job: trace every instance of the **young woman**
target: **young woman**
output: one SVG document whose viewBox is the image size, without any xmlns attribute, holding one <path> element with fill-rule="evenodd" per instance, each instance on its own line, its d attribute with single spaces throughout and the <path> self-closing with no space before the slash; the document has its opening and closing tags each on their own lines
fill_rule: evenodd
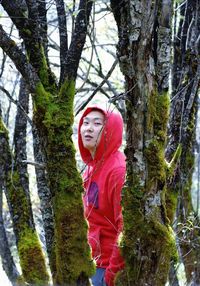
<svg viewBox="0 0 200 286">
<path fill-rule="evenodd" d="M 89 225 L 88 232 L 88 240 L 92 250 L 92 255 L 96 263 L 96 274 L 91 279 L 94 286 L 113 286 L 116 275 L 124 266 L 124 261 L 120 253 L 118 246 L 118 238 L 122 228 L 123 220 L 122 222 L 121 199 L 121 192 L 124 182 L 126 167 L 124 154 L 118 150 L 122 143 L 123 123 L 121 115 L 113 111 L 107 111 L 97 107 L 88 107 L 85 111 L 82 116 L 79 123 L 78 140 L 81 156 L 87 167 L 83 175 L 85 192 L 83 199 L 84 205 L 84 213 Z"/>
</svg>

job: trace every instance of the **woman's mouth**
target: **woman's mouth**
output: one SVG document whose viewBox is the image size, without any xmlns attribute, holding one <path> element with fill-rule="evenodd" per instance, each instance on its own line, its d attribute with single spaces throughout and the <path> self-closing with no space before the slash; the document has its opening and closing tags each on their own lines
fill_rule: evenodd
<svg viewBox="0 0 200 286">
<path fill-rule="evenodd" d="M 88 141 L 94 138 L 90 135 L 85 135 L 84 138 L 87 142 Z"/>
</svg>

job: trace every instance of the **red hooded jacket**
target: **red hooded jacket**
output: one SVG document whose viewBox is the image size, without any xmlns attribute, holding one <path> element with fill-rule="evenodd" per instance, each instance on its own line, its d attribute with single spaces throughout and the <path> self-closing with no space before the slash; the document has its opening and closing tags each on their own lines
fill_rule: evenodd
<svg viewBox="0 0 200 286">
<path fill-rule="evenodd" d="M 121 192 L 124 182 L 126 167 L 124 154 L 118 150 L 122 143 L 123 121 L 120 114 L 112 111 L 106 111 L 97 107 L 90 107 L 85 110 L 79 122 L 78 139 L 79 147 L 82 159 L 87 164 L 87 168 L 83 175 L 85 192 L 83 199 L 85 216 L 89 224 L 88 233 L 88 237 L 89 243 L 92 249 L 92 255 L 96 262 L 97 267 L 106 268 L 105 277 L 106 284 L 109 286 L 113 286 L 116 273 L 124 267 L 124 261 L 119 251 L 118 244 L 118 237 L 122 229 L 123 224 L 121 207 L 120 203 L 121 199 Z M 80 133 L 80 129 L 83 123 L 83 118 L 93 110 L 99 110 L 105 115 L 105 124 L 99 144 L 97 147 L 94 158 L 93 158 L 88 150 L 83 145 Z"/>
</svg>

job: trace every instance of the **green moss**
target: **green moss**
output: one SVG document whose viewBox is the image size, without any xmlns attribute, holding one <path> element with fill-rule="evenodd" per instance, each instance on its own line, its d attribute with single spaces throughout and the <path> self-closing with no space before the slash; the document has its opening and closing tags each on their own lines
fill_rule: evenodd
<svg viewBox="0 0 200 286">
<path fill-rule="evenodd" d="M 73 102 L 75 93 L 75 81 L 73 80 L 65 80 L 60 89 L 59 96 L 63 98 L 67 98 L 70 103 L 71 103 L 69 107 L 71 111 L 71 107 L 73 106 Z"/>
<path fill-rule="evenodd" d="M 53 103 L 53 97 L 56 97 L 57 89 L 55 76 L 49 68 L 47 62 L 43 46 L 36 44 L 35 47 L 37 54 L 36 52 L 37 57 L 41 57 L 38 59 L 36 59 L 36 63 L 38 60 L 39 66 L 36 68 L 38 69 L 38 73 L 40 80 L 36 86 L 35 90 L 35 94 L 33 95 L 34 111 L 35 116 L 36 114 L 40 117 L 42 116 L 38 114 L 42 113 L 42 115 L 46 111 L 47 105 L 48 107 L 52 101 Z"/>
<path fill-rule="evenodd" d="M 62 122 L 60 122 L 60 108 L 59 104 L 55 102 L 52 100 L 53 102 L 49 102 L 49 105 L 48 103 L 45 115 L 43 122 L 44 124 L 47 128 L 51 127 L 55 125 L 57 126 L 58 124 L 58 127 L 62 125 Z M 64 118 L 64 115 L 63 116 Z M 66 120 L 65 121 L 66 123 Z"/>
<path fill-rule="evenodd" d="M 33 98 L 34 100 L 34 115 L 38 118 L 40 127 L 41 127 L 41 122 L 49 131 L 49 137 L 56 138 L 55 133 L 56 129 L 61 128 L 65 129 L 65 132 L 70 132 L 69 136 L 71 137 L 72 133 L 71 127 L 73 123 L 74 119 L 73 108 L 73 103 L 75 91 L 75 83 L 72 79 L 68 81 L 65 81 L 61 88 L 59 93 L 57 96 L 47 91 L 44 86 L 41 82 L 38 83 L 35 90 L 35 94 Z"/>
<path fill-rule="evenodd" d="M 148 166 L 148 177 L 152 179 L 151 180 L 157 179 L 161 181 L 164 181 L 166 176 L 166 166 L 164 158 L 164 146 L 156 139 L 152 139 L 149 143 L 148 147 L 145 149 L 144 153 L 146 160 L 147 158 Z"/>
<path fill-rule="evenodd" d="M 45 263 L 44 259 L 38 239 L 34 231 L 30 225 L 32 225 L 32 214 L 31 209 L 27 195 L 21 185 L 19 173 L 15 165 L 12 171 L 7 170 L 6 179 L 6 194 L 10 203 L 10 207 L 13 220 L 13 226 L 16 237 L 17 246 L 23 277 L 17 281 L 17 285 L 22 285 L 26 283 L 24 281 L 33 283 L 35 285 L 44 285 L 48 280 L 48 276 L 46 272 Z M 4 148 L 8 149 L 2 154 L 6 157 L 1 156 L 2 159 L 6 159 L 7 160 L 1 163 L 6 164 L 11 167 L 11 153 L 9 147 L 9 140 L 7 131 L 3 124 L 3 123 L 0 119 L 0 126 L 1 134 L 4 138 Z"/>
<path fill-rule="evenodd" d="M 137 196 L 138 191 L 137 187 L 133 188 L 128 188 L 124 189 L 123 198 L 123 208 L 126 210 L 123 212 L 124 222 L 124 227 L 123 238 L 121 244 L 121 250 L 126 262 L 126 267 L 124 271 L 118 275 L 118 277 L 116 285 L 121 285 L 122 281 L 126 281 L 127 285 L 145 285 L 146 282 L 142 275 L 151 269 L 151 273 L 149 275 L 151 283 L 154 281 L 154 285 L 160 286 L 165 284 L 171 259 L 177 261 L 177 255 L 174 236 L 172 231 L 169 226 L 163 224 L 158 221 L 157 217 L 152 216 L 147 220 L 144 211 L 145 193 L 140 190 L 143 195 Z M 155 265 L 156 272 L 154 272 L 154 267 Z M 136 193 L 136 196 L 132 195 Z"/>
<path fill-rule="evenodd" d="M 153 132 L 154 118 L 154 117 L 156 113 L 156 103 L 157 93 L 153 92 L 148 96 L 147 107 L 149 112 L 147 114 L 147 120 L 146 118 L 147 124 L 146 122 L 147 126 L 147 131 L 148 133 L 152 133 Z"/>
<path fill-rule="evenodd" d="M 157 92 L 153 92 L 149 95 L 147 105 L 148 110 L 147 117 L 147 131 L 149 134 L 153 134 L 159 141 L 164 141 L 165 143 L 166 137 L 166 131 L 169 114 L 169 109 L 170 103 L 169 96 L 168 92 L 164 92 L 161 94 L 155 93 Z"/>
<path fill-rule="evenodd" d="M 8 131 L 5 126 L 3 122 L 1 116 L 0 119 L 0 133 L 5 134 L 5 136 L 8 140 Z"/>
<path fill-rule="evenodd" d="M 148 282 L 155 286 L 162 286 L 166 282 L 171 259 L 177 259 L 175 240 L 172 232 L 168 224 L 165 201 L 166 185 L 166 176 L 167 166 L 164 155 L 167 132 L 167 125 L 169 113 L 169 98 L 168 93 L 159 94 L 152 92 L 148 98 L 147 107 L 145 133 L 145 145 L 144 153 L 147 172 L 144 183 L 141 179 L 141 175 L 134 170 L 134 165 L 131 159 L 127 163 L 127 175 L 126 186 L 123 191 L 123 198 L 122 202 L 123 206 L 124 230 L 121 245 L 121 250 L 126 262 L 125 270 L 120 273 L 116 285 L 144 285 Z M 145 273 L 149 273 L 148 281 Z"/>
<path fill-rule="evenodd" d="M 145 192 L 141 190 L 140 196 L 138 196 L 138 187 L 134 189 L 125 189 L 123 200 L 123 206 L 126 210 L 123 212 L 124 222 L 124 227 L 123 238 L 121 244 L 121 250 L 126 262 L 126 269 L 119 275 L 117 285 L 123 284 L 122 281 L 126 281 L 127 285 L 134 285 L 138 282 L 138 285 L 143 285 L 147 282 L 142 280 L 143 274 L 151 269 L 152 273 L 150 273 L 151 279 L 148 281 L 154 281 L 154 285 L 160 286 L 165 284 L 170 264 L 171 259 L 177 260 L 175 241 L 172 230 L 168 226 L 163 224 L 158 221 L 157 217 L 152 216 L 147 220 L 144 213 Z M 153 271 L 155 266 L 156 272 Z"/>
<path fill-rule="evenodd" d="M 61 102 L 63 105 L 63 101 L 66 101 L 66 110 L 65 114 L 67 123 L 67 126 L 73 127 L 72 126 L 74 122 L 74 112 L 73 114 L 74 108 L 74 104 L 75 86 L 75 82 L 73 81 L 68 81 L 70 82 L 65 82 L 62 86 L 60 91 L 59 96 Z M 71 138 L 71 131 L 69 129 L 70 133 L 69 135 Z"/>
<path fill-rule="evenodd" d="M 72 134 L 72 126 L 74 118 L 73 109 L 73 100 L 75 89 L 74 85 L 74 81 L 70 81 L 64 83 L 58 96 L 54 101 L 48 105 L 43 122 L 48 131 L 48 138 L 49 142 L 47 151 L 48 161 L 48 169 L 49 175 L 51 179 L 51 185 L 53 190 L 61 191 L 65 190 L 73 192 L 74 181 L 75 182 L 81 185 L 81 179 L 77 171 L 76 165 L 75 154 L 75 149 L 71 138 Z"/>
<path fill-rule="evenodd" d="M 8 135 L 8 131 L 5 126 L 3 122 L 1 116 L 0 118 L 0 140 L 1 144 L 0 149 L 1 154 L 0 155 L 0 165 L 2 166 L 6 166 L 6 163 L 7 165 L 9 161 L 8 157 L 10 156 L 9 141 Z M 0 175 L 4 176 L 4 172 Z"/>
<path fill-rule="evenodd" d="M 39 285 L 43 286 L 48 284 L 49 277 L 45 266 L 45 259 L 43 255 L 41 247 L 39 243 L 39 240 L 35 231 L 32 230 L 27 228 L 21 233 L 20 234 L 20 238 L 18 244 L 18 250 L 20 259 L 20 263 L 23 275 L 26 281 L 26 282 L 31 283 L 31 285 L 39 286 Z"/>
<path fill-rule="evenodd" d="M 46 91 L 51 93 L 52 94 L 56 94 L 57 90 L 56 78 L 55 76 L 49 67 L 48 64 L 43 45 L 40 43 L 33 41 L 32 44 L 32 49 L 27 52 L 29 60 L 30 60 L 32 64 L 36 69 L 38 73 L 41 83 Z"/>
<path fill-rule="evenodd" d="M 144 153 L 145 157 L 147 161 L 148 174 L 149 180 L 147 180 L 147 191 L 151 188 L 152 183 L 154 183 L 156 179 L 162 182 L 165 182 L 166 176 L 166 165 L 164 152 L 166 139 L 167 125 L 169 113 L 169 98 L 168 93 L 164 93 L 159 95 L 153 93 L 149 96 L 148 107 L 147 129 L 150 134 L 151 139 L 147 139 L 146 146 Z"/>
<path fill-rule="evenodd" d="M 172 187 L 173 188 L 168 188 L 167 192 L 166 193 L 166 208 L 167 216 L 170 222 L 170 224 L 173 224 L 174 218 L 176 212 L 178 197 L 178 190 L 176 188 Z"/>
<path fill-rule="evenodd" d="M 48 105 L 52 96 L 51 95 L 51 94 L 46 91 L 42 83 L 40 82 L 36 85 L 35 94 L 33 98 L 34 102 L 36 106 L 36 108 L 40 108 L 45 109 Z"/>
<path fill-rule="evenodd" d="M 77 278 L 81 276 L 90 277 L 94 272 L 94 265 L 92 261 L 91 254 L 87 241 L 86 236 L 87 230 L 87 226 L 85 221 L 83 217 L 83 207 L 81 202 L 81 198 L 80 194 L 79 197 L 65 192 L 59 192 L 54 199 L 55 218 L 56 228 L 55 238 L 56 240 L 56 262 L 58 271 L 57 272 L 56 282 L 60 285 L 65 285 L 65 280 L 71 285 L 76 285 Z M 77 190 L 81 187 L 78 185 L 74 192 L 77 193 L 81 193 Z"/>
<path fill-rule="evenodd" d="M 158 136 L 158 140 L 164 142 L 166 141 L 167 123 L 168 123 L 169 113 L 169 109 L 170 103 L 169 96 L 168 92 L 164 92 L 163 94 L 159 94 L 157 97 L 156 104 L 156 110 L 154 120 L 154 133 L 157 138 Z"/>
<path fill-rule="evenodd" d="M 46 271 L 45 262 L 44 258 L 38 238 L 34 230 L 30 227 L 32 216 L 28 200 L 24 191 L 20 183 L 19 172 L 15 171 L 10 174 L 10 179 L 7 185 L 8 194 L 12 207 L 13 217 L 15 217 L 14 229 L 17 236 L 17 247 L 19 255 L 21 268 L 22 270 L 23 276 L 26 282 L 31 283 L 35 285 L 46 285 L 48 280 L 48 275 Z"/>
<path fill-rule="evenodd" d="M 73 103 L 75 91 L 75 82 L 73 81 L 66 81 L 62 86 L 59 93 L 57 97 L 52 97 L 48 96 L 49 99 L 46 105 L 46 111 L 43 123 L 48 128 L 59 128 L 63 127 L 66 131 L 67 132 L 72 125 L 74 120 L 73 107 Z M 43 91 L 40 86 L 40 90 L 39 92 L 43 97 Z M 72 133 L 70 129 L 70 137 Z M 54 134 L 52 134 L 52 137 L 54 137 Z"/>
<path fill-rule="evenodd" d="M 18 234 L 22 231 L 25 224 L 26 226 L 28 222 L 30 217 L 30 212 L 28 203 L 26 195 L 21 185 L 20 181 L 19 172 L 15 168 L 11 171 L 7 170 L 6 178 L 6 182 L 7 196 L 11 204 L 12 208 L 12 215 L 17 218 L 15 222 L 16 222 L 14 226 L 15 227 Z M 1 149 L 3 146 L 4 152 L 2 149 L 2 153 L 0 157 L 2 161 L 0 163 L 5 165 L 6 164 L 9 166 L 11 163 L 12 157 L 11 152 L 9 146 L 9 141 L 8 132 L 3 123 L 1 119 L 0 121 L 0 133 L 2 137 L 3 135 L 5 145 L 1 146 Z M 10 168 L 11 170 L 11 165 Z"/>
<path fill-rule="evenodd" d="M 32 33 L 29 29 L 24 29 L 26 28 L 22 29 L 22 33 L 27 36 L 29 37 L 33 34 Z"/>
<path fill-rule="evenodd" d="M 13 216 L 18 218 L 15 223 L 15 227 L 18 234 L 18 236 L 21 231 L 25 231 L 24 230 L 29 223 L 29 221 L 31 217 L 31 212 L 25 192 L 22 187 L 20 181 L 19 172 L 16 170 L 9 173 L 9 178 L 7 184 L 7 193 L 10 201 L 12 205 Z"/>
<path fill-rule="evenodd" d="M 48 95 L 48 101 L 44 103 L 42 98 L 40 105 L 45 104 L 44 115 L 41 123 L 45 129 L 48 142 L 46 147 L 47 163 L 47 168 L 53 200 L 53 208 L 55 220 L 55 230 L 54 245 L 50 263 L 54 270 L 53 279 L 56 285 L 77 285 L 77 281 L 83 279 L 85 282 L 94 271 L 94 266 L 91 257 L 91 253 L 87 241 L 87 226 L 83 215 L 82 196 L 82 181 L 76 167 L 75 150 L 72 140 L 72 125 L 74 120 L 73 107 L 73 103 L 75 91 L 75 82 L 71 80 L 66 80 L 62 86 L 57 96 Z M 40 85 L 38 93 L 46 95 Z"/>
</svg>

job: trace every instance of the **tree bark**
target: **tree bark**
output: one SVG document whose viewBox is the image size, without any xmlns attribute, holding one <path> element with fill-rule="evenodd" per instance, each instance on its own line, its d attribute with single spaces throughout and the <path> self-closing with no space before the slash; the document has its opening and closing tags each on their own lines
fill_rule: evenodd
<svg viewBox="0 0 200 286">
<path fill-rule="evenodd" d="M 27 165 L 27 160 L 26 141 L 27 133 L 26 135 L 27 129 L 27 119 L 24 114 L 24 111 L 27 115 L 28 113 L 29 96 L 28 93 L 23 77 L 20 82 L 20 88 L 18 102 L 19 100 L 20 108 L 18 105 L 17 109 L 16 120 L 15 119 L 14 137 L 13 141 L 14 145 L 14 160 L 13 162 L 14 168 L 17 168 L 19 172 L 20 182 L 26 196 L 30 211 L 30 224 L 33 229 L 35 228 L 32 211 L 32 207 L 30 195 L 29 184 Z"/>
<path fill-rule="evenodd" d="M 127 285 L 164 285 L 167 280 L 171 258 L 176 256 L 175 243 L 167 218 L 165 200 L 167 169 L 164 155 L 169 107 L 168 83 L 169 77 L 170 42 L 171 34 L 170 28 L 172 13 L 171 9 L 172 1 L 162 1 L 158 2 L 148 1 L 110 1 L 117 24 L 119 37 L 118 54 L 121 70 L 125 77 L 126 86 L 127 126 L 127 144 L 126 148 L 127 164 L 127 176 L 126 185 L 123 192 L 123 207 L 124 227 L 122 245 L 122 252 L 126 261 L 126 266 L 117 285 L 127 278 Z"/>
<path fill-rule="evenodd" d="M 5 139 L 4 134 L 0 133 L 0 155 L 1 153 L 0 160 L 0 252 L 2 263 L 3 268 L 7 275 L 13 286 L 16 285 L 20 275 L 17 269 L 12 256 L 9 245 L 5 228 L 3 218 L 2 206 L 3 202 L 3 191 L 5 184 L 5 172 L 6 174 L 4 160 L 6 158 L 2 158 L 6 155 L 6 144 L 7 146 Z M 1 117 L 1 107 L 0 109 L 0 119 Z"/>
<path fill-rule="evenodd" d="M 8 204 L 13 224 L 13 227 L 16 239 L 17 247 L 20 260 L 20 263 L 24 279 L 29 283 L 34 283 L 38 285 L 46 285 L 48 282 L 48 275 L 46 271 L 45 262 L 41 247 L 36 233 L 33 224 L 29 201 L 27 199 L 27 195 L 22 186 L 21 185 L 19 171 L 13 164 L 12 157 L 9 145 L 8 137 L 8 133 L 1 120 L 0 128 L 1 127 L 0 133 L 4 140 L 4 160 L 1 164 L 5 165 L 5 176 L 6 180 L 5 185 L 5 191 Z"/>
<path fill-rule="evenodd" d="M 49 187 L 49 183 L 46 168 L 46 161 L 45 156 L 43 152 L 37 130 L 34 125 L 32 129 L 33 139 L 33 143 L 34 157 L 36 164 L 35 169 L 38 194 L 40 201 L 40 206 L 43 222 L 44 231 L 45 235 L 46 247 L 51 270 L 53 277 L 56 271 L 54 247 L 54 220 L 53 216 L 52 197 L 51 192 Z"/>
<path fill-rule="evenodd" d="M 60 45 L 60 79 L 63 79 L 64 75 L 64 69 L 66 62 L 65 62 L 67 57 L 68 47 L 68 42 L 67 25 L 65 9 L 64 1 L 62 0 L 56 0 L 56 6 L 57 10 L 59 27 Z M 62 83 L 62 80 L 61 81 Z"/>
<path fill-rule="evenodd" d="M 182 4 L 180 12 L 181 20 L 179 24 L 178 31 L 174 36 L 174 61 L 172 72 L 173 79 L 172 84 L 172 104 L 169 128 L 170 139 L 168 143 L 166 155 L 170 157 L 172 152 L 177 146 L 177 142 L 182 143 L 182 153 L 180 159 L 180 163 L 174 178 L 171 182 L 170 188 L 172 192 L 168 194 L 168 201 L 171 207 L 177 208 L 177 215 L 176 219 L 178 224 L 175 225 L 178 238 L 181 258 L 185 268 L 186 276 L 188 285 L 200 285 L 200 272 L 199 255 L 200 249 L 199 238 L 200 234 L 198 230 L 199 222 L 193 208 L 191 195 L 192 177 L 194 166 L 194 155 L 195 133 L 197 106 L 197 99 L 200 80 L 199 42 L 199 31 L 200 24 L 199 20 L 200 14 L 200 5 L 199 1 L 194 1 L 190 0 Z"/>
</svg>

